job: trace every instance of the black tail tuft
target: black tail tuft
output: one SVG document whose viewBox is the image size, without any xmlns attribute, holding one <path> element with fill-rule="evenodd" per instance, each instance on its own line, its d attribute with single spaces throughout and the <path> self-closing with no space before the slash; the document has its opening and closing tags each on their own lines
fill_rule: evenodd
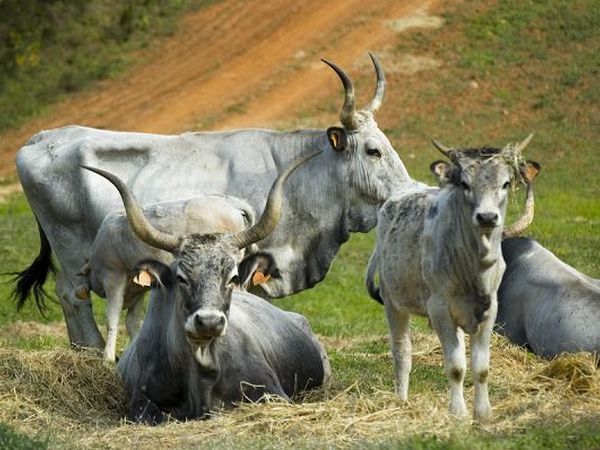
<svg viewBox="0 0 600 450">
<path fill-rule="evenodd" d="M 370 292 L 370 297 L 374 300 L 383 305 L 384 303 L 382 297 L 380 296 L 379 289 L 374 290 L 376 291 Z"/>
<path fill-rule="evenodd" d="M 14 275 L 12 282 L 16 284 L 11 297 L 17 302 L 17 311 L 22 308 L 28 298 L 32 293 L 39 311 L 43 314 L 46 309 L 45 298 L 49 297 L 43 286 L 47 279 L 49 273 L 56 274 L 56 269 L 52 260 L 52 252 L 50 244 L 44 232 L 38 222 L 38 227 L 40 238 L 40 251 L 38 255 L 28 268 L 20 272 L 14 272 L 7 275 Z"/>
</svg>

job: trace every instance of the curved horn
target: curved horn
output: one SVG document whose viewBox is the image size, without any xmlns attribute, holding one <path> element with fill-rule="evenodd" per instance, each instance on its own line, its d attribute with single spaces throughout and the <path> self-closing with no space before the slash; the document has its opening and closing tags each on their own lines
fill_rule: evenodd
<svg viewBox="0 0 600 450">
<path fill-rule="evenodd" d="M 284 185 L 287 179 L 292 172 L 301 165 L 323 152 L 320 151 L 314 154 L 300 158 L 294 161 L 285 171 L 280 174 L 273 184 L 269 193 L 266 205 L 262 215 L 256 224 L 250 228 L 242 231 L 233 236 L 234 244 L 240 249 L 245 248 L 265 238 L 273 232 L 278 224 L 281 216 L 284 196 Z"/>
<path fill-rule="evenodd" d="M 123 181 L 115 175 L 100 169 L 82 165 L 80 166 L 105 178 L 113 184 L 119 192 L 123 201 L 129 223 L 136 236 L 141 240 L 151 246 L 160 249 L 173 253 L 178 248 L 179 238 L 156 229 L 148 222 L 135 198 Z"/>
<path fill-rule="evenodd" d="M 358 127 L 355 114 L 355 94 L 353 84 L 351 80 L 341 68 L 334 64 L 324 59 L 321 60 L 336 72 L 343 84 L 345 92 L 345 98 L 341 113 L 340 114 L 340 120 L 346 129 L 351 130 L 356 130 Z"/>
<path fill-rule="evenodd" d="M 534 135 L 534 133 L 532 133 L 521 142 L 515 146 L 516 151 L 520 153 L 521 152 L 523 151 L 525 147 L 529 144 L 532 139 Z"/>
<path fill-rule="evenodd" d="M 370 57 L 374 66 L 377 78 L 377 82 L 375 92 L 372 101 L 366 109 L 373 113 L 373 114 L 377 112 L 383 101 L 385 93 L 385 88 L 386 82 L 384 73 L 379 61 L 377 57 L 373 53 L 369 52 Z"/>
<path fill-rule="evenodd" d="M 438 141 L 431 137 L 431 141 L 434 146 L 445 156 L 450 159 L 452 159 L 453 150 L 452 149 L 447 147 Z"/>
<path fill-rule="evenodd" d="M 525 205 L 524 211 L 520 218 L 510 226 L 504 228 L 502 235 L 503 238 L 517 237 L 521 234 L 530 226 L 533 221 L 534 215 L 534 201 L 533 182 L 529 182 L 527 185 Z"/>
</svg>

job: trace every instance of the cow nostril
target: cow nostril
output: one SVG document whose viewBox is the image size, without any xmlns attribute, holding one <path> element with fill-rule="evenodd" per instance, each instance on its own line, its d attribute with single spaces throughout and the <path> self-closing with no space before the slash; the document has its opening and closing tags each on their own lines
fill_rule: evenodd
<svg viewBox="0 0 600 450">
<path fill-rule="evenodd" d="M 488 225 L 496 225 L 498 221 L 499 215 L 496 213 L 477 213 L 476 215 L 476 219 L 479 224 L 483 226 Z"/>
<path fill-rule="evenodd" d="M 203 322 L 202 318 L 198 315 L 195 315 L 194 320 L 195 325 L 198 330 L 201 330 L 203 326 Z"/>
</svg>

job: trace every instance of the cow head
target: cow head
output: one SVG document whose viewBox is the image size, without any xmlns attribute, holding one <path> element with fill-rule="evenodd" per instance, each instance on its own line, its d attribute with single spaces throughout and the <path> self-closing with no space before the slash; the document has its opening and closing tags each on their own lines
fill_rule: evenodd
<svg viewBox="0 0 600 450">
<path fill-rule="evenodd" d="M 522 182 L 530 186 L 540 170 L 540 165 L 534 161 L 524 160 L 522 156 L 522 151 L 529 143 L 533 135 L 531 135 L 517 145 L 509 144 L 502 149 L 492 148 L 456 149 L 448 148 L 433 140 L 434 145 L 452 162 L 440 161 L 433 162 L 430 168 L 442 185 L 455 189 L 463 199 L 464 211 L 468 216 L 473 226 L 477 228 L 482 232 L 489 232 L 503 225 L 507 204 L 509 189 Z M 532 201 L 532 191 L 528 190 Z"/>
<path fill-rule="evenodd" d="M 372 100 L 365 108 L 357 111 L 355 107 L 355 95 L 352 81 L 344 71 L 336 65 L 328 61 L 322 60 L 334 70 L 339 77 L 343 85 L 345 93 L 345 98 L 340 117 L 342 127 L 332 127 L 327 130 L 327 136 L 331 147 L 336 154 L 347 160 L 347 171 L 346 176 L 353 191 L 352 196 L 355 201 L 361 201 L 379 206 L 396 190 L 400 188 L 403 183 L 413 182 L 398 155 L 385 135 L 379 128 L 375 120 L 375 114 L 381 105 L 384 97 L 386 83 L 383 70 L 376 56 L 370 53 L 377 77 L 376 89 Z"/>
<path fill-rule="evenodd" d="M 247 285 L 251 280 L 256 283 L 280 276 L 272 257 L 265 253 L 252 254 L 244 258 L 244 249 L 272 234 L 278 223 L 281 215 L 284 183 L 293 170 L 316 155 L 312 155 L 296 161 L 276 179 L 272 187 L 263 214 L 256 224 L 235 234 L 227 233 L 172 235 L 154 228 L 144 216 L 142 210 L 124 182 L 112 174 L 96 168 L 84 167 L 108 179 L 120 191 L 130 226 L 137 237 L 151 246 L 172 253 L 176 259 L 170 267 L 158 261 L 148 259 L 137 266 L 141 273 L 137 277 L 138 281 L 154 282 L 156 286 L 167 291 L 166 299 L 176 302 L 177 316 L 189 343 L 194 347 L 203 348 L 226 331 L 233 288 Z"/>
</svg>

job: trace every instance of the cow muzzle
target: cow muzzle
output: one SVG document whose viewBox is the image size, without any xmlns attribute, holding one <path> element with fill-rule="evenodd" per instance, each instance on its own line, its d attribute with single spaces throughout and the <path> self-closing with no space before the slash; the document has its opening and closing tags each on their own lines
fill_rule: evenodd
<svg viewBox="0 0 600 450">
<path fill-rule="evenodd" d="M 227 319 L 224 313 L 217 311 L 197 311 L 186 319 L 185 330 L 187 339 L 193 344 L 199 346 L 207 345 L 212 339 L 224 335 L 227 327 Z"/>
<path fill-rule="evenodd" d="M 481 228 L 488 229 L 496 228 L 501 224 L 500 215 L 496 212 L 477 212 L 474 216 L 476 224 Z"/>
</svg>

